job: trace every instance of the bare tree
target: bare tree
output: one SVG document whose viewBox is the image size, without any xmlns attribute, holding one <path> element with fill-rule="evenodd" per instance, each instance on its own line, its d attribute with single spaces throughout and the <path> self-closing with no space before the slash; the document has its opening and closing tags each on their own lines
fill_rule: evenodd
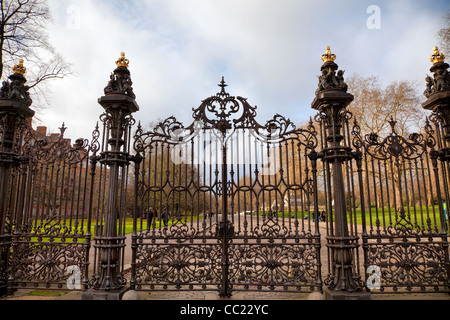
<svg viewBox="0 0 450 320">
<path fill-rule="evenodd" d="M 441 29 L 438 33 L 438 37 L 440 40 L 440 50 L 443 51 L 446 55 L 450 55 L 450 9 L 445 16 L 444 20 L 446 24 L 446 27 Z"/>
<path fill-rule="evenodd" d="M 354 101 L 350 104 L 349 108 L 360 124 L 363 135 L 370 133 L 375 133 L 379 135 L 389 134 L 390 127 L 389 122 L 392 118 L 397 122 L 396 127 L 398 135 L 404 135 L 413 131 L 417 131 L 420 126 L 421 121 L 423 121 L 425 112 L 421 106 L 422 97 L 419 93 L 416 83 L 409 81 L 402 81 L 394 82 L 383 88 L 378 78 L 373 76 L 365 78 L 357 75 L 354 75 L 346 80 L 350 91 L 355 97 Z"/>
<path fill-rule="evenodd" d="M 49 42 L 46 26 L 51 20 L 50 11 L 46 0 L 0 0 L 0 72 L 1 78 L 9 77 L 12 66 L 18 63 L 19 59 L 24 59 L 27 69 L 27 78 L 34 97 L 40 101 L 45 98 L 45 94 L 47 89 L 46 85 L 49 80 L 54 79 L 63 78 L 72 73 L 70 64 L 66 63 L 60 54 L 58 54 Z"/>
<path fill-rule="evenodd" d="M 384 87 L 380 83 L 377 77 L 370 77 L 366 78 L 355 75 L 346 80 L 350 91 L 356 98 L 348 108 L 356 118 L 361 128 L 362 137 L 372 134 L 376 135 L 382 140 L 391 134 L 394 128 L 396 134 L 407 139 L 412 132 L 417 132 L 422 127 L 421 123 L 424 119 L 425 112 L 421 106 L 422 97 L 419 93 L 415 82 L 405 81 L 394 82 Z M 391 185 L 394 189 L 395 196 L 397 200 L 397 210 L 401 209 L 403 205 L 399 199 L 404 199 L 408 197 L 401 195 L 406 192 L 404 187 L 402 192 L 401 184 L 412 184 L 412 179 L 404 173 L 410 173 L 410 162 L 404 161 L 399 156 L 393 167 L 387 165 L 387 170 L 379 170 L 378 165 L 382 166 L 389 163 L 382 160 L 378 160 L 368 157 L 376 164 L 372 169 L 369 164 L 367 174 L 372 177 L 373 189 L 378 188 L 380 184 L 388 179 L 392 180 Z M 376 197 L 373 194 L 370 198 L 380 204 L 382 201 L 380 192 Z M 394 124 L 390 121 L 395 120 L 395 128 L 390 125 Z M 414 199 L 411 195 L 409 199 Z"/>
</svg>

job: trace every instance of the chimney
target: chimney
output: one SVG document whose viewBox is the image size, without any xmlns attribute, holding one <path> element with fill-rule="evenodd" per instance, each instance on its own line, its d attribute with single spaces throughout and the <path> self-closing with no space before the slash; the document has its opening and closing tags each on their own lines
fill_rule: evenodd
<svg viewBox="0 0 450 320">
<path fill-rule="evenodd" d="M 45 126 L 38 126 L 36 130 L 36 132 L 40 135 L 44 136 L 45 137 L 47 133 L 47 127 Z"/>
</svg>

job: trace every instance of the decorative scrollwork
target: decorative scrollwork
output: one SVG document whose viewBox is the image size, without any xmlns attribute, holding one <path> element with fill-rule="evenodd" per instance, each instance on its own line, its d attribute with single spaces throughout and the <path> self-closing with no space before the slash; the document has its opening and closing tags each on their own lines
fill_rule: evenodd
<svg viewBox="0 0 450 320">
<path fill-rule="evenodd" d="M 197 109 L 193 109 L 193 117 L 195 121 L 200 121 L 203 125 L 205 129 L 216 129 L 224 135 L 227 131 L 233 129 L 233 123 L 235 128 L 252 126 L 254 128 L 260 127 L 255 120 L 256 112 L 256 107 L 253 107 L 248 104 L 246 99 L 241 97 L 234 97 L 227 93 L 225 89 L 227 86 L 223 77 L 219 87 L 221 87 L 221 91 L 214 96 L 205 99 Z M 236 119 L 231 119 L 231 116 L 238 113 L 240 111 L 242 112 L 241 116 Z"/>
<path fill-rule="evenodd" d="M 164 237 L 168 238 L 179 239 L 188 239 L 195 236 L 197 234 L 197 230 L 190 225 L 186 224 L 184 221 L 180 220 L 175 220 L 172 225 L 168 227 L 163 229 L 163 233 Z"/>
<path fill-rule="evenodd" d="M 400 236 L 400 237 L 420 234 L 421 230 L 419 225 L 415 225 L 412 223 L 410 218 L 406 213 L 403 207 L 402 207 L 399 214 L 396 214 L 396 217 L 394 225 L 390 225 L 387 229 L 387 233 L 392 236 Z"/>
<path fill-rule="evenodd" d="M 355 149 L 360 150 L 363 148 L 364 144 L 364 143 L 361 132 L 361 128 L 358 123 L 355 117 L 353 128 L 352 126 L 352 132 L 351 134 L 353 138 L 352 139 L 352 144 Z"/>
<path fill-rule="evenodd" d="M 193 123 L 186 127 L 174 117 L 170 117 L 161 122 L 152 130 L 144 133 L 140 125 L 135 135 L 135 142 L 134 147 L 136 151 L 141 153 L 148 147 L 152 148 L 152 144 L 159 142 L 163 142 L 172 145 L 187 144 L 203 130 L 212 130 L 217 138 L 224 143 L 229 139 L 225 137 L 228 132 L 231 136 L 233 131 L 241 129 L 245 130 L 250 129 L 251 135 L 259 141 L 270 143 L 276 143 L 291 138 L 297 137 L 301 143 L 312 149 L 317 146 L 317 133 L 311 120 L 306 129 L 295 127 L 291 120 L 277 114 L 263 126 L 256 121 L 257 108 L 250 105 L 245 98 L 232 96 L 224 90 L 227 86 L 223 78 L 219 86 L 222 90 L 215 95 L 203 100 L 201 105 L 197 108 L 193 110 Z"/>
<path fill-rule="evenodd" d="M 327 64 L 322 66 L 322 75 L 318 77 L 319 82 L 318 87 L 316 91 L 316 95 L 324 91 L 329 90 L 338 90 L 342 91 L 347 92 L 349 86 L 345 83 L 344 76 L 345 71 L 339 70 L 336 75 L 337 65 L 333 62 Z"/>
<path fill-rule="evenodd" d="M 441 52 L 440 54 L 438 47 L 434 47 L 434 51 L 430 60 L 434 63 L 430 70 L 433 74 L 433 78 L 427 75 L 425 79 L 426 83 L 426 89 L 424 92 L 424 97 L 429 98 L 434 94 L 445 91 L 450 89 L 450 74 L 448 71 L 449 65 L 444 61 L 445 57 Z"/>
<path fill-rule="evenodd" d="M 46 164 L 56 163 L 75 164 L 83 162 L 87 157 L 89 150 L 89 141 L 86 139 L 77 139 L 74 145 L 72 147 L 70 139 L 64 139 L 64 133 L 66 129 L 64 122 L 60 129 L 61 133 L 55 141 L 48 137 L 37 137 L 35 134 L 31 135 L 27 135 L 23 149 L 23 154 L 35 162 Z"/>
<path fill-rule="evenodd" d="M 99 125 L 97 121 L 96 127 L 92 133 L 92 138 L 90 146 L 90 150 L 92 151 L 93 155 L 96 155 L 100 149 L 101 148 L 99 140 L 101 134 L 99 130 Z"/>
<path fill-rule="evenodd" d="M 414 287 L 445 285 L 447 284 L 447 278 L 445 250 L 441 244 L 425 243 L 406 243 L 402 244 L 376 245 L 370 245 L 368 252 L 368 261 L 370 265 L 378 265 L 381 269 L 382 287 L 393 285 L 396 287 L 405 287 L 410 290 Z"/>
<path fill-rule="evenodd" d="M 76 228 L 70 228 L 63 222 L 62 222 L 60 217 L 53 217 L 42 221 L 39 225 L 34 228 L 33 236 L 37 236 L 39 240 L 46 237 L 55 238 L 60 238 L 63 242 L 67 237 L 76 238 L 80 238 L 84 236 L 84 231 Z"/>
<path fill-rule="evenodd" d="M 261 225 L 262 226 L 257 226 L 254 230 L 254 234 L 259 238 L 280 238 L 284 237 L 289 234 L 289 229 L 285 226 L 280 224 L 278 220 L 279 220 L 278 215 L 274 214 L 269 214 L 265 219 Z"/>
<path fill-rule="evenodd" d="M 278 114 L 274 116 L 272 120 L 268 121 L 265 127 L 268 131 L 270 133 L 270 137 L 284 137 L 289 130 L 290 128 L 291 130 L 295 129 L 295 125 L 292 123 L 290 119 L 286 119 L 286 118 Z"/>
<path fill-rule="evenodd" d="M 442 114 L 436 111 L 426 118 L 425 126 L 426 138 L 426 143 L 428 147 L 432 150 L 436 150 L 435 149 L 438 143 L 440 133 L 439 131 L 442 126 L 445 122 Z M 435 124 L 434 125 L 436 129 L 433 128 L 432 124 Z"/>
<path fill-rule="evenodd" d="M 150 131 L 144 133 L 142 126 L 139 124 L 138 128 L 134 136 L 134 148 L 136 152 L 143 153 L 147 147 L 153 148 L 154 143 L 161 142 L 171 145 L 176 145 L 185 143 L 195 137 L 200 130 L 199 123 L 194 123 L 189 127 L 185 129 L 184 125 L 172 116 L 157 124 L 157 126 Z"/>
<path fill-rule="evenodd" d="M 312 150 L 314 150 L 318 145 L 318 134 L 315 127 L 313 122 L 311 118 L 306 127 L 307 128 L 294 128 L 294 130 L 289 131 L 284 134 L 285 138 L 286 136 L 289 137 L 284 139 L 288 139 L 295 138 L 298 142 L 299 144 L 304 145 L 307 149 Z"/>
<path fill-rule="evenodd" d="M 132 85 L 133 84 L 128 67 L 129 60 L 124 58 L 126 57 L 123 52 L 118 62 L 116 62 L 117 66 L 118 66 L 116 70 L 110 75 L 110 79 L 107 85 L 104 89 L 105 95 L 118 94 L 123 94 L 127 95 L 133 99 L 137 98 L 136 97 L 133 91 Z"/>
<path fill-rule="evenodd" d="M 318 276 L 317 269 L 317 262 L 316 251 L 312 245 L 285 245 L 281 246 L 269 245 L 234 245 L 230 247 L 230 281 L 234 284 L 240 284 L 257 283 L 268 286 L 272 291 L 278 286 L 313 286 Z"/>
<path fill-rule="evenodd" d="M 338 119 L 342 121 L 342 123 L 347 123 L 353 118 L 353 114 L 347 109 L 345 108 L 340 110 L 338 114 Z"/>
<path fill-rule="evenodd" d="M 179 201 L 171 195 L 187 195 L 184 206 L 194 220 L 173 220 L 170 226 L 149 227 L 141 224 L 133 243 L 136 258 L 133 262 L 136 288 L 150 285 L 150 289 L 181 290 L 196 287 L 216 286 L 220 290 L 231 290 L 220 285 L 224 277 L 229 277 L 230 281 L 241 285 L 241 280 L 247 284 L 251 282 L 262 283 L 258 277 L 268 272 L 275 278 L 268 285 L 280 290 L 299 291 L 299 286 L 319 286 L 317 249 L 312 245 L 311 226 L 306 226 L 299 206 L 309 211 L 312 204 L 304 201 L 313 193 L 316 186 L 311 177 L 310 160 L 308 156 L 318 145 L 318 136 L 313 119 L 305 126 L 297 128 L 291 120 L 278 114 L 262 125 L 256 121 L 256 107 L 252 107 L 245 98 L 232 96 L 225 91 L 226 85 L 222 78 L 220 90 L 215 96 L 205 99 L 199 107 L 193 110 L 193 123 L 186 127 L 174 117 L 169 117 L 147 132 L 139 125 L 135 135 L 134 149 L 142 155 L 146 162 L 137 183 L 139 203 L 145 206 L 145 201 L 160 209 L 169 198 L 173 210 Z M 259 216 L 253 205 L 242 207 L 241 196 L 251 193 L 257 207 L 274 205 L 270 199 L 272 193 L 284 193 L 292 192 L 283 199 L 293 207 L 280 218 L 269 209 L 270 215 Z M 244 263 L 235 259 L 235 248 L 246 248 Z M 154 171 L 156 175 L 161 175 L 161 179 L 147 179 Z M 297 171 L 292 161 L 304 163 Z M 241 264 L 256 262 L 255 268 Z M 249 173 L 250 179 L 236 180 Z M 299 242 L 305 239 L 309 241 L 304 246 Z M 254 161 L 247 172 L 248 161 Z M 206 197 L 210 198 L 209 205 L 201 206 L 206 203 Z"/>
<path fill-rule="evenodd" d="M 185 246 L 179 246 L 144 245 L 139 247 L 136 254 L 137 268 L 136 280 L 139 285 L 147 285 L 162 284 L 174 286 L 179 289 L 183 286 L 191 286 L 195 284 L 212 283 L 219 283 L 221 278 L 222 272 L 220 265 L 221 253 L 221 246 L 217 245 Z"/>
<path fill-rule="evenodd" d="M 425 140 L 422 134 L 415 133 L 411 134 L 407 140 L 402 136 L 398 135 L 395 130 L 396 121 L 391 119 L 390 123 L 392 130 L 391 134 L 381 141 L 380 141 L 377 133 L 371 133 L 365 136 L 365 146 L 366 152 L 376 159 L 384 160 L 389 159 L 392 157 L 398 160 L 401 158 L 411 160 L 417 159 L 425 152 L 426 148 Z"/>
<path fill-rule="evenodd" d="M 14 262 L 15 272 L 14 276 L 16 281 L 21 282 L 34 282 L 38 281 L 44 284 L 48 287 L 52 284 L 60 282 L 65 285 L 67 277 L 66 271 L 69 266 L 76 265 L 80 267 L 80 270 L 84 270 L 86 251 L 86 246 L 82 244 L 61 244 L 51 243 L 53 244 L 32 242 L 33 243 L 16 243 L 14 249 Z"/>
</svg>

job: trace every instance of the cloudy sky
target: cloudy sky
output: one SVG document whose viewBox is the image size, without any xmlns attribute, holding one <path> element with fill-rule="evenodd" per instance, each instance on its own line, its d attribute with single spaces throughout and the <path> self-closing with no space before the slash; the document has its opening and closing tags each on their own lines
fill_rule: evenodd
<svg viewBox="0 0 450 320">
<path fill-rule="evenodd" d="M 220 90 L 217 86 L 223 75 L 228 85 L 227 91 L 232 95 L 246 97 L 251 105 L 258 105 L 258 122 L 264 123 L 278 113 L 288 117 L 297 124 L 303 123 L 316 113 L 310 108 L 322 62 L 320 58 L 328 44 L 337 56 L 336 62 L 348 75 L 377 76 L 386 84 L 393 81 L 416 80 L 421 91 L 431 64 L 429 58 L 438 41 L 436 34 L 444 25 L 443 17 L 450 7 L 447 1 L 380 1 L 350 0 L 346 1 L 252 0 L 48 0 L 54 21 L 47 27 L 51 43 L 73 67 L 76 75 L 51 83 L 50 105 L 38 115 L 44 125 L 55 132 L 64 121 L 68 129 L 65 136 L 89 138 L 102 110 L 97 102 L 122 51 L 126 52 L 140 111 L 133 116 L 145 125 L 155 120 L 175 116 L 187 125 L 191 123 L 192 109 L 198 107 L 203 99 L 216 94 Z M 375 5 L 379 12 L 369 10 Z"/>
</svg>

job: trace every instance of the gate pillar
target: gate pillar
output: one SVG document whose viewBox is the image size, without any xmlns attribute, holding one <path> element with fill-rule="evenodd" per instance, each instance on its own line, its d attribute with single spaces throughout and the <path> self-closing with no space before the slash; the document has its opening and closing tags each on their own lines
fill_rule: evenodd
<svg viewBox="0 0 450 320">
<path fill-rule="evenodd" d="M 433 74 L 433 78 L 427 75 L 426 79 L 427 87 L 424 94 L 427 99 L 422 105 L 424 109 L 430 110 L 437 113 L 440 117 L 443 123 L 442 123 L 444 134 L 443 138 L 446 142 L 448 146 L 450 145 L 450 75 L 448 71 L 449 65 L 444 61 L 445 57 L 442 53 L 439 52 L 438 47 L 434 47 L 434 52 L 430 59 L 433 64 L 430 70 Z M 441 155 L 440 156 L 441 160 L 446 161 L 450 161 L 450 147 L 449 147 L 445 147 L 440 150 Z"/>
<path fill-rule="evenodd" d="M 101 164 L 106 183 L 102 184 L 102 188 L 106 188 L 106 201 L 102 215 L 101 222 L 97 221 L 98 228 L 94 237 L 95 258 L 94 275 L 91 284 L 91 289 L 84 292 L 82 298 L 86 300 L 98 299 L 105 300 L 119 300 L 126 291 L 123 273 L 123 260 L 126 236 L 124 230 L 126 211 L 125 203 L 127 168 L 134 157 L 130 155 L 130 131 L 134 121 L 131 115 L 139 110 L 132 88 L 132 84 L 128 67 L 129 62 L 123 52 L 121 58 L 116 62 L 117 66 L 110 78 L 109 82 L 104 91 L 106 95 L 98 99 L 99 104 L 105 109 L 105 113 L 100 117 L 103 123 L 104 144 L 101 153 L 93 161 Z"/>
<path fill-rule="evenodd" d="M 21 142 L 19 137 L 21 130 L 34 115 L 34 111 L 30 107 L 32 103 L 28 91 L 29 87 L 25 86 L 26 80 L 24 76 L 26 69 L 23 65 L 23 60 L 21 59 L 18 65 L 14 66 L 13 70 L 13 74 L 9 77 L 9 81 L 5 81 L 0 91 L 0 296 L 6 294 L 7 280 L 8 260 L 11 242 L 11 229 L 7 222 L 8 219 L 13 217 L 8 216 L 7 196 L 12 168 L 20 163 Z"/>
<path fill-rule="evenodd" d="M 347 216 L 347 209 L 343 171 L 343 163 L 352 160 L 352 148 L 343 145 L 343 113 L 348 105 L 353 101 L 354 97 L 347 92 L 347 86 L 344 81 L 343 71 L 338 71 L 338 65 L 334 62 L 336 55 L 332 54 L 328 46 L 327 51 L 322 57 L 324 63 L 321 68 L 322 74 L 319 79 L 319 87 L 316 93 L 316 97 L 312 104 L 312 108 L 318 110 L 323 118 L 325 142 L 320 155 L 323 161 L 330 164 L 332 172 L 332 192 L 334 203 L 334 228 L 327 238 L 328 244 L 332 254 L 331 259 L 334 271 L 331 282 L 325 292 L 325 298 L 330 299 L 370 299 L 370 294 L 363 291 L 359 282 L 353 273 L 355 269 L 354 249 L 358 247 L 357 241 L 358 237 L 350 237 Z M 332 212 L 327 213 L 330 217 Z"/>
<path fill-rule="evenodd" d="M 442 241 L 444 245 L 447 264 L 447 284 L 450 289 L 450 266 L 449 253 L 448 232 L 450 227 L 449 223 L 448 210 L 450 203 L 450 194 L 445 182 L 445 177 L 450 171 L 450 77 L 450 73 L 448 72 L 449 64 L 445 62 L 445 58 L 444 54 L 440 53 L 438 47 L 434 47 L 430 60 L 433 64 L 429 71 L 433 73 L 433 78 L 427 75 L 426 79 L 427 85 L 423 95 L 428 99 L 421 105 L 424 109 L 433 111 L 436 121 L 440 128 L 438 146 L 439 150 L 433 150 L 430 154 L 436 181 L 440 180 L 445 183 L 436 183 L 437 193 L 437 200 L 440 213 L 440 217 Z M 439 174 L 438 158 L 442 164 L 441 169 L 445 175 Z M 448 207 L 444 210 L 444 204 Z"/>
</svg>

